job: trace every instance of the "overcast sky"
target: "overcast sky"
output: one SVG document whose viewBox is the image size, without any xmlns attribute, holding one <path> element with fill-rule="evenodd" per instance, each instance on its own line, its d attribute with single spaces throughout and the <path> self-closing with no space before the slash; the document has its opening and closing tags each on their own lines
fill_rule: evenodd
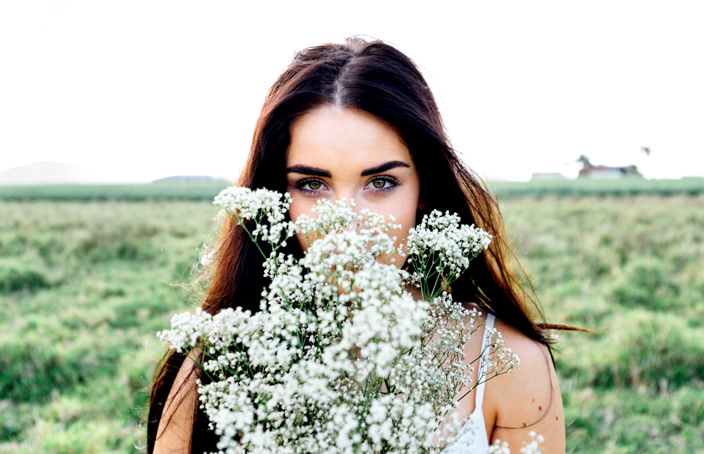
<svg viewBox="0 0 704 454">
<path fill-rule="evenodd" d="M 594 1 L 585 2 L 355 1 L 350 2 L 310 1 L 253 2 L 223 1 L 22 1 L 0 2 L 0 171 L 37 161 L 52 160 L 76 166 L 115 180 L 151 180 L 172 175 L 213 175 L 234 179 L 249 149 L 253 128 L 266 92 L 297 49 L 361 33 L 386 40 L 410 55 L 424 72 L 438 100 L 453 144 L 476 171 L 509 179 L 530 179 L 532 172 L 560 172 L 573 176 L 579 167 L 574 161 L 584 153 L 596 164 L 619 165 L 637 164 L 645 176 L 657 179 L 704 175 L 704 2 Z M 651 148 L 650 157 L 640 151 L 643 146 Z"/>
</svg>

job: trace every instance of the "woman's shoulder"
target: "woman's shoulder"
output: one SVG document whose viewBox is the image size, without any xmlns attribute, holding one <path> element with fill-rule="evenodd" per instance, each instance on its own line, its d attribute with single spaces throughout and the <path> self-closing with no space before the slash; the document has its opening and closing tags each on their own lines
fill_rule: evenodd
<svg viewBox="0 0 704 454">
<path fill-rule="evenodd" d="M 564 424 L 562 403 L 557 376 L 548 347 L 530 338 L 519 330 L 504 322 L 499 317 L 495 317 L 494 328 L 501 333 L 504 345 L 518 355 L 521 363 L 509 373 L 494 378 L 486 382 L 482 407 L 487 433 L 492 441 L 498 439 L 509 442 L 509 446 L 520 446 L 531 441 L 530 432 L 534 431 L 546 438 L 543 444 L 547 452 L 564 453 Z M 465 353 L 469 359 L 476 358 L 480 352 L 487 315 L 487 311 L 473 303 L 462 303 L 467 310 L 477 309 L 481 314 L 474 321 L 476 332 L 465 347 Z M 461 403 L 463 414 L 468 415 L 474 408 L 474 397 L 470 401 Z"/>
<path fill-rule="evenodd" d="M 564 422 L 562 401 L 557 376 L 548 346 L 530 338 L 519 330 L 496 318 L 495 328 L 500 332 L 505 343 L 504 347 L 509 348 L 519 356 L 520 364 L 507 374 L 499 376 L 486 383 L 484 414 L 493 420 L 494 431 L 492 438 L 507 441 L 515 446 L 511 441 L 530 441 L 529 432 L 534 431 L 542 435 L 546 440 L 545 445 L 547 452 L 564 452 Z"/>
<path fill-rule="evenodd" d="M 501 333 L 502 338 L 505 342 L 504 347 L 509 348 L 519 357 L 520 363 L 510 373 L 499 376 L 487 383 L 487 404 L 494 404 L 501 410 L 497 422 L 498 426 L 526 426 L 536 422 L 550 405 L 552 387 L 557 385 L 557 380 L 554 374 L 554 366 L 547 346 L 532 339 L 517 329 L 497 318 L 495 322 L 495 329 Z M 521 414 L 516 418 L 512 417 L 511 413 Z"/>
<path fill-rule="evenodd" d="M 547 403 L 538 402 L 545 398 L 549 400 L 551 387 L 551 383 L 556 385 L 557 380 L 554 376 L 554 368 L 548 347 L 543 344 L 531 339 L 519 330 L 502 321 L 498 316 L 494 318 L 494 328 L 501 333 L 501 337 L 505 342 L 504 347 L 509 348 L 519 356 L 520 364 L 509 373 L 497 377 L 487 382 L 487 390 L 485 396 L 499 403 L 509 400 L 513 405 L 517 403 L 515 399 L 520 397 L 531 396 L 528 401 L 532 403 L 535 397 L 536 405 L 530 406 L 535 408 L 536 412 L 540 412 L 547 407 Z M 470 341 L 465 347 L 465 354 L 478 356 L 484 335 L 484 326 L 487 320 L 487 311 L 473 303 L 463 303 L 464 307 L 469 310 L 475 309 L 480 313 L 474 320 L 474 326 L 469 328 L 476 329 L 476 335 L 470 337 Z"/>
</svg>

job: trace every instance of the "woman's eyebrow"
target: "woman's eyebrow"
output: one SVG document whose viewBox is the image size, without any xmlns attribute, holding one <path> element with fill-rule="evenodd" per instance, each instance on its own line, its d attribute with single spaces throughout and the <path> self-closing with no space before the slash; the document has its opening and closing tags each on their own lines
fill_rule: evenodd
<svg viewBox="0 0 704 454">
<path fill-rule="evenodd" d="M 331 178 L 331 173 L 327 171 L 322 169 L 309 166 L 301 165 L 295 165 L 287 168 L 286 171 L 288 173 L 297 173 L 307 175 L 319 176 L 324 177 Z"/>
<path fill-rule="evenodd" d="M 388 170 L 399 167 L 405 167 L 410 168 L 410 165 L 404 162 L 400 161 L 389 161 L 389 162 L 379 165 L 375 167 L 369 168 L 362 171 L 361 176 L 366 176 L 387 171 Z"/>
</svg>

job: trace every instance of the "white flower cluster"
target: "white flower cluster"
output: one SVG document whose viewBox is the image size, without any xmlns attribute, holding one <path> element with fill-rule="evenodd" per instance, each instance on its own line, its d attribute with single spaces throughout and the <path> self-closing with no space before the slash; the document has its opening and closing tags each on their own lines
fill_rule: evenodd
<svg viewBox="0 0 704 454">
<path fill-rule="evenodd" d="M 225 453 L 423 453 L 440 451 L 440 443 L 451 442 L 459 427 L 440 424 L 452 417 L 459 391 L 471 388 L 471 367 L 465 359 L 464 346 L 476 329 L 478 313 L 453 302 L 450 294 L 442 292 L 417 302 L 406 289 L 410 275 L 388 263 L 396 250 L 395 240 L 386 234 L 399 226 L 386 223 L 382 216 L 368 212 L 354 213 L 352 202 L 319 202 L 315 217 L 300 216 L 295 224 L 284 222 L 290 197 L 268 191 L 229 188 L 215 199 L 245 230 L 250 220 L 256 228 L 249 235 L 270 244 L 273 252 L 265 257 L 264 273 L 272 282 L 262 293 L 261 310 L 253 314 L 238 307 L 212 315 L 198 310 L 193 314 L 176 314 L 169 329 L 157 335 L 174 350 L 193 352 L 207 380 L 199 381 L 200 402 L 220 440 L 218 448 Z M 459 255 L 475 256 L 488 245 L 488 235 L 473 228 L 467 230 L 455 216 L 434 214 L 414 231 L 415 239 L 409 250 L 409 259 L 418 260 L 436 255 L 444 260 L 436 273 L 449 284 L 467 265 Z M 481 358 L 493 364 L 482 381 L 511 370 L 519 359 L 504 347 L 499 333 L 494 333 Z M 311 242 L 302 260 L 276 252 L 296 232 Z M 446 233 L 450 241 L 440 241 L 439 236 Z"/>
<path fill-rule="evenodd" d="M 415 228 L 410 229 L 407 241 L 408 260 L 415 270 L 410 280 L 422 289 L 424 295 L 435 295 L 445 289 L 451 280 L 455 279 L 469 267 L 470 261 L 488 247 L 491 241 L 491 235 L 473 225 L 469 226 L 460 223 L 460 219 L 458 215 L 447 212 L 443 215 L 440 211 L 434 210 L 429 216 L 425 216 L 420 225 Z M 421 285 L 422 281 L 431 285 Z"/>
<path fill-rule="evenodd" d="M 214 204 L 223 208 L 236 222 L 241 223 L 248 220 L 254 223 L 255 227 L 253 231 L 246 230 L 254 240 L 258 239 L 278 247 L 286 247 L 286 239 L 291 236 L 294 227 L 293 223 L 284 221 L 292 198 L 289 193 L 284 194 L 264 189 L 251 190 L 243 187 L 228 187 L 220 192 L 214 199 Z"/>
</svg>

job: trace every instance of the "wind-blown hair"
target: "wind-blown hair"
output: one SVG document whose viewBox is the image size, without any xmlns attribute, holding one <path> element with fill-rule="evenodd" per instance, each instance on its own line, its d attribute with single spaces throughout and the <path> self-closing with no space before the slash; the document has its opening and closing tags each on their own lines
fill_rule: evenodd
<svg viewBox="0 0 704 454">
<path fill-rule="evenodd" d="M 252 189 L 263 188 L 284 192 L 286 188 L 286 157 L 292 124 L 300 117 L 316 108 L 327 105 L 368 112 L 392 127 L 407 145 L 420 177 L 420 196 L 425 208 L 419 211 L 419 218 L 434 209 L 457 213 L 465 224 L 474 224 L 492 234 L 493 239 L 489 248 L 473 261 L 468 271 L 451 285 L 455 301 L 473 302 L 541 344 L 551 344 L 544 325 L 536 321 L 544 318 L 530 287 L 527 291 L 521 284 L 525 277 L 508 245 L 497 203 L 476 175 L 464 165 L 451 146 L 434 98 L 419 69 L 406 55 L 385 42 L 350 38 L 342 44 L 328 44 L 310 47 L 296 54 L 291 64 L 279 77 L 269 91 L 255 129 L 251 149 L 238 185 Z M 262 272 L 263 259 L 243 230 L 231 221 L 225 221 L 218 244 L 216 264 L 201 308 L 212 315 L 225 308 L 240 306 L 253 312 L 259 310 L 261 291 L 267 284 Z M 170 390 L 185 356 L 169 351 L 156 372 L 151 394 L 148 424 L 148 453 L 153 451 L 158 425 Z M 215 434 L 209 431 L 201 409 L 195 416 L 191 453 L 217 451 Z M 300 247 L 296 241 L 289 243 L 287 252 L 302 255 Z"/>
</svg>

